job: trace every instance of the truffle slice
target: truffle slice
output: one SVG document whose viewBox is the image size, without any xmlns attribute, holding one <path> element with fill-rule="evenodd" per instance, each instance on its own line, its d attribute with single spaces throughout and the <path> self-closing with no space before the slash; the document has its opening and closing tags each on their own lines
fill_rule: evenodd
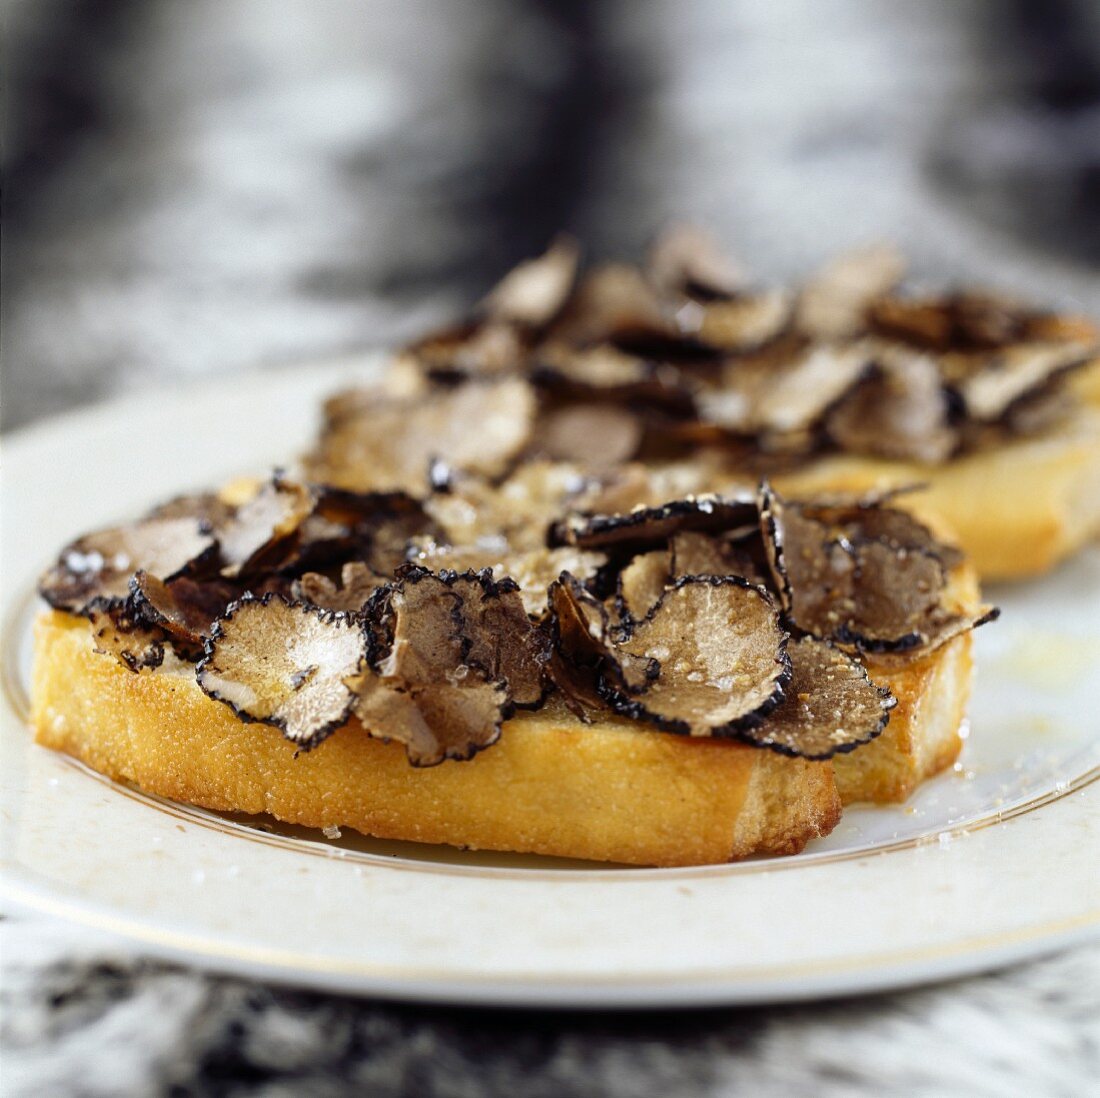
<svg viewBox="0 0 1100 1098">
<path fill-rule="evenodd" d="M 669 542 L 672 576 L 676 578 L 687 576 L 740 576 L 759 586 L 771 582 L 758 531 L 754 528 L 745 536 L 718 537 L 690 531 L 676 533 Z"/>
<path fill-rule="evenodd" d="M 613 404 L 590 404 L 568 406 L 547 412 L 539 421 L 531 449 L 548 460 L 573 462 L 585 468 L 596 470 L 613 467 L 634 457 L 642 440 L 643 428 L 640 419 L 631 411 Z"/>
<path fill-rule="evenodd" d="M 392 619 L 392 637 L 388 653 L 377 666 L 384 677 L 403 681 L 408 684 L 424 684 L 453 681 L 456 668 L 464 668 L 467 646 L 462 634 L 462 597 L 438 576 L 419 568 L 409 570 L 388 592 L 387 609 Z"/>
<path fill-rule="evenodd" d="M 517 706 L 529 708 L 540 704 L 545 694 L 543 668 L 549 656 L 546 638 L 531 622 L 524 608 L 517 583 L 509 579 L 494 581 L 487 569 L 485 572 L 443 577 L 445 582 L 462 597 L 462 635 L 466 642 L 464 662 L 481 669 L 489 681 L 506 683 L 508 699 Z"/>
<path fill-rule="evenodd" d="M 447 328 L 415 342 L 407 348 L 406 355 L 431 377 L 445 379 L 458 376 L 485 377 L 516 371 L 526 360 L 527 347 L 521 334 L 512 324 L 497 320 L 487 319 Z M 400 395 L 393 391 L 392 381 L 389 395 Z"/>
<path fill-rule="evenodd" d="M 139 568 L 166 581 L 198 565 L 212 555 L 216 540 L 203 522 L 195 517 L 149 518 L 134 524 L 103 530 L 84 536 L 62 550 L 57 563 L 39 579 L 39 592 L 52 607 L 72 613 L 86 613 L 91 604 L 116 602 L 128 597 L 130 578 Z"/>
<path fill-rule="evenodd" d="M 607 263 L 594 268 L 582 278 L 560 315 L 550 327 L 547 341 L 581 346 L 636 336 L 658 335 L 676 339 L 680 332 L 671 319 L 668 308 L 638 269 L 625 263 Z"/>
<path fill-rule="evenodd" d="M 460 573 L 490 570 L 493 578 L 498 581 L 509 578 L 518 584 L 520 598 L 527 615 L 536 618 L 544 617 L 547 611 L 547 590 L 563 571 L 568 571 L 583 582 L 592 579 L 607 562 L 605 554 L 576 549 L 572 547 L 542 548 L 526 551 L 515 551 L 504 539 L 485 539 L 484 543 L 471 546 L 439 545 L 430 540 L 420 544 L 409 561 L 438 573 L 446 570 Z"/>
<path fill-rule="evenodd" d="M 686 224 L 677 224 L 669 227 L 658 237 L 650 251 L 647 266 L 649 278 L 661 293 L 671 296 L 681 295 L 689 297 L 707 299 L 730 298 L 744 286 L 744 276 L 737 266 L 724 255 L 710 236 L 697 227 Z"/>
<path fill-rule="evenodd" d="M 884 346 L 876 349 L 874 369 L 828 415 L 825 428 L 835 444 L 848 451 L 900 460 L 915 460 L 929 465 L 946 461 L 958 444 L 958 433 L 949 423 L 948 399 L 936 362 L 927 355 L 913 352 L 901 346 Z"/>
<path fill-rule="evenodd" d="M 619 651 L 638 660 L 656 661 L 660 671 L 642 695 L 625 691 L 606 676 L 600 678 L 601 695 L 620 713 L 651 722 L 667 731 L 696 736 L 728 735 L 757 722 L 784 699 L 784 687 L 791 675 L 791 664 L 786 652 L 787 634 L 780 624 L 778 610 L 765 590 L 738 578 L 686 577 L 678 581 L 620 645 Z"/>
<path fill-rule="evenodd" d="M 675 366 L 628 352 L 607 342 L 579 348 L 559 343 L 548 343 L 536 352 L 533 378 L 540 386 L 573 398 L 606 400 L 613 399 L 658 406 L 671 413 L 688 414 L 693 408 L 692 397 L 682 372 Z"/>
<path fill-rule="evenodd" d="M 956 561 L 955 551 L 933 542 L 926 528 L 901 512 L 886 519 L 887 509 L 853 508 L 847 511 L 786 503 L 765 486 L 761 492 L 761 521 L 765 545 L 786 616 L 798 631 L 875 652 L 907 651 L 934 644 L 944 629 L 954 629 L 961 619 L 944 605 L 947 563 Z"/>
<path fill-rule="evenodd" d="M 547 667 L 548 673 L 574 711 L 583 716 L 588 709 L 603 707 L 599 683 L 605 678 L 630 695 L 644 692 L 660 670 L 658 663 L 649 657 L 636 657 L 617 646 L 625 631 L 612 625 L 606 608 L 569 573 L 563 573 L 548 591 L 553 652 Z"/>
<path fill-rule="evenodd" d="M 680 313 L 685 329 L 706 345 L 722 352 L 739 353 L 755 350 L 774 340 L 786 330 L 792 314 L 793 296 L 785 290 L 776 289 L 753 294 L 743 294 L 727 299 L 712 302 L 700 307 L 699 316 L 691 317 L 685 312 Z"/>
<path fill-rule="evenodd" d="M 211 492 L 177 496 L 163 503 L 159 504 L 147 513 L 145 519 L 162 519 L 191 518 L 198 519 L 210 528 L 216 528 L 228 520 L 233 514 L 234 507 L 216 493 Z"/>
<path fill-rule="evenodd" d="M 618 582 L 618 596 L 620 611 L 627 619 L 636 620 L 644 618 L 663 595 L 666 587 L 671 581 L 670 555 L 667 549 L 655 549 L 635 556 L 620 574 Z"/>
<path fill-rule="evenodd" d="M 547 531 L 551 523 L 568 510 L 572 500 L 585 490 L 588 480 L 576 466 L 563 463 L 534 461 L 523 463 L 499 485 L 482 478 L 468 475 L 457 479 L 448 492 L 434 495 L 425 501 L 425 508 L 441 532 L 434 540 L 465 548 L 474 547 L 503 555 L 507 551 L 527 552 L 545 548 Z"/>
<path fill-rule="evenodd" d="M 895 547 L 880 541 L 853 542 L 850 550 L 854 563 L 851 594 L 843 605 L 831 607 L 824 622 L 819 621 L 811 632 L 821 636 L 829 624 L 836 639 L 866 650 L 905 650 L 925 644 L 938 624 L 945 582 L 943 565 L 939 558 L 928 552 Z"/>
<path fill-rule="evenodd" d="M 389 599 L 389 610 L 393 617 L 393 638 L 389 655 L 377 666 L 384 676 L 410 685 L 498 681 L 504 685 L 509 699 L 519 706 L 535 706 L 543 699 L 542 664 L 547 657 L 544 643 L 523 608 L 516 583 L 508 579 L 496 583 L 488 572 L 436 575 L 413 565 L 403 569 Z"/>
<path fill-rule="evenodd" d="M 575 514 L 566 517 L 555 529 L 555 538 L 564 543 L 590 549 L 617 548 L 643 548 L 664 543 L 674 534 L 681 531 L 717 532 L 735 529 L 757 520 L 757 502 L 750 496 L 705 494 L 672 501 L 658 507 L 641 507 L 624 514 L 597 515 Z"/>
<path fill-rule="evenodd" d="M 315 502 L 313 494 L 304 486 L 276 477 L 262 487 L 253 498 L 236 509 L 232 517 L 218 528 L 218 538 L 223 565 L 222 574 L 227 578 L 235 578 L 265 566 L 278 551 L 298 530 L 313 511 Z"/>
<path fill-rule="evenodd" d="M 839 345 L 823 344 L 810 348 L 774 373 L 760 395 L 753 412 L 753 425 L 757 432 L 780 436 L 806 431 L 814 425 L 866 375 L 871 364 L 868 348 L 860 344 Z"/>
<path fill-rule="evenodd" d="M 186 576 L 179 577 L 166 583 L 140 569 L 130 580 L 130 601 L 135 619 L 150 627 L 162 630 L 170 638 L 179 653 L 189 659 L 197 659 L 201 656 L 205 639 L 211 635 L 215 621 L 224 614 L 230 602 L 238 596 L 240 590 L 225 581 L 214 579 L 198 581 Z"/>
<path fill-rule="evenodd" d="M 468 625 L 462 595 L 443 578 L 420 569 L 409 569 L 387 593 L 386 604 L 392 631 L 388 653 L 377 665 L 377 674 L 367 669 L 354 684 L 357 716 L 371 734 L 405 743 L 410 762 L 418 766 L 434 765 L 446 759 L 465 759 L 497 740 L 509 698 L 505 682 L 489 683 L 485 669 L 469 659 L 474 643 L 463 634 Z M 531 625 L 520 611 L 526 627 Z"/>
<path fill-rule="evenodd" d="M 939 297 L 913 298 L 886 296 L 875 302 L 869 311 L 869 321 L 873 329 L 891 338 L 940 351 L 993 351 L 1028 342 L 1073 342 L 1095 343 L 1098 337 L 1096 326 L 1081 318 L 1053 314 L 1028 308 L 1016 301 L 985 292 L 968 291 Z"/>
<path fill-rule="evenodd" d="M 327 425 L 315 451 L 305 459 L 309 475 L 320 482 L 358 491 L 397 489 L 420 495 L 429 489 L 428 475 L 433 460 L 441 459 L 455 468 L 498 477 L 529 441 L 536 409 L 534 395 L 527 383 L 517 377 L 491 382 L 471 382 L 405 400 L 383 398 Z"/>
<path fill-rule="evenodd" d="M 390 577 L 404 561 L 413 538 L 433 535 L 439 532 L 419 501 L 401 491 L 360 493 L 324 486 L 313 488 L 317 500 L 313 512 L 299 530 L 298 546 L 292 559 L 283 564 L 284 571 L 289 565 L 298 570 L 307 565 L 318 566 L 355 559 L 364 562 L 377 574 Z"/>
<path fill-rule="evenodd" d="M 790 643 L 787 650 L 792 663 L 792 675 L 785 700 L 760 723 L 739 733 L 747 742 L 785 754 L 811 759 L 826 759 L 852 750 L 878 736 L 888 724 L 890 710 L 898 704 L 889 690 L 873 684 L 862 665 L 835 646 L 811 637 L 803 637 Z"/>
<path fill-rule="evenodd" d="M 987 360 L 984 367 L 956 383 L 954 387 L 968 416 L 977 422 L 990 423 L 1000 420 L 1017 404 L 1030 395 L 1049 386 L 1067 373 L 1096 359 L 1097 349 L 1074 343 L 1049 344 L 1026 344 L 1005 350 Z"/>
<path fill-rule="evenodd" d="M 98 604 L 90 608 L 87 613 L 91 626 L 94 648 L 97 653 L 112 655 L 131 671 L 136 673 L 146 668 L 155 668 L 162 664 L 165 654 L 165 633 L 161 630 L 146 624 L 134 615 L 131 607 L 126 603 Z"/>
<path fill-rule="evenodd" d="M 958 548 L 939 539 L 928 527 L 909 512 L 887 504 L 899 495 L 920 488 L 913 486 L 909 488 L 894 489 L 880 494 L 849 498 L 821 496 L 797 505 L 808 515 L 832 527 L 834 535 L 842 535 L 853 541 L 878 540 L 896 549 L 907 549 L 925 553 L 938 559 L 945 570 L 951 570 L 965 559 Z"/>
<path fill-rule="evenodd" d="M 365 629 L 351 618 L 273 596 L 258 599 L 248 596 L 233 604 L 215 626 L 197 670 L 197 683 L 209 696 L 230 706 L 243 719 L 280 727 L 286 737 L 304 749 L 313 748 L 349 718 L 356 697 L 347 683 L 362 671 L 368 650 Z"/>
<path fill-rule="evenodd" d="M 573 238 L 560 236 L 542 256 L 522 262 L 504 277 L 483 301 L 483 308 L 492 317 L 533 328 L 539 328 L 549 323 L 564 306 L 575 281 L 579 259 L 579 247 Z"/>
<path fill-rule="evenodd" d="M 500 737 L 506 699 L 503 685 L 483 682 L 459 685 L 444 683 L 410 685 L 386 679 L 368 670 L 352 682 L 356 692 L 355 715 L 371 737 L 404 744 L 409 763 L 417 767 L 435 766 L 446 760 L 465 760 L 496 742 Z"/>
<path fill-rule="evenodd" d="M 824 268 L 802 289 L 797 308 L 797 326 L 812 338 L 829 340 L 851 338 L 865 330 L 867 309 L 877 299 L 892 290 L 901 279 L 906 264 L 896 249 L 886 246 L 878 246 L 861 250 L 838 258 Z"/>
<path fill-rule="evenodd" d="M 379 575 L 366 564 L 360 561 L 350 561 L 342 565 L 339 584 L 325 575 L 311 572 L 294 581 L 293 589 L 295 597 L 327 610 L 349 613 L 358 613 L 362 611 L 373 593 L 388 582 L 386 578 Z"/>
</svg>

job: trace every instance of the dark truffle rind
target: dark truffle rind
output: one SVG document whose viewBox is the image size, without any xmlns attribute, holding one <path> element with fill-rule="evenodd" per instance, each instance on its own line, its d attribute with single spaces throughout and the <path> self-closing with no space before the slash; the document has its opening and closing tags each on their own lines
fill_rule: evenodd
<svg viewBox="0 0 1100 1098">
<path fill-rule="evenodd" d="M 130 577 L 141 568 L 165 581 L 198 569 L 211 559 L 216 548 L 216 541 L 205 522 L 192 516 L 170 518 L 150 518 L 128 525 L 96 531 L 77 540 L 62 550 L 55 565 L 40 577 L 38 589 L 42 597 L 56 609 L 87 616 L 91 607 L 120 603 L 128 597 Z"/>
<path fill-rule="evenodd" d="M 688 577 L 677 579 L 643 621 L 632 627 L 619 646 L 635 658 L 657 650 L 650 636 L 664 617 L 674 614 L 674 603 L 682 598 L 721 590 L 742 603 L 736 616 L 709 625 L 699 617 L 708 607 L 696 607 L 690 617 L 676 626 L 659 647 L 669 649 L 664 658 L 653 656 L 660 664 L 659 673 L 644 694 L 631 694 L 605 674 L 599 675 L 598 693 L 616 712 L 678 734 L 701 736 L 731 736 L 760 722 L 783 701 L 792 666 L 786 650 L 788 635 L 781 625 L 778 609 L 766 590 L 739 577 Z M 735 646 L 722 657 L 733 661 L 719 668 L 713 667 L 704 648 L 725 642 Z M 739 629 L 750 609 L 764 614 L 764 620 L 748 631 L 748 642 Z M 706 631 L 691 652 L 681 650 L 692 634 L 698 639 L 700 626 Z M 694 715 L 675 712 L 677 703 L 689 708 L 693 698 L 698 707 Z M 753 658 L 759 666 L 745 671 L 744 660 Z M 746 650 L 749 643 L 763 645 L 760 652 Z M 741 687 L 741 706 L 733 704 Z"/>
<path fill-rule="evenodd" d="M 129 602 L 102 601 L 87 608 L 96 652 L 112 655 L 133 673 L 158 667 L 164 662 L 166 635 L 162 630 L 143 624 L 134 614 Z"/>
<path fill-rule="evenodd" d="M 165 631 L 179 655 L 193 661 L 202 657 L 206 638 L 210 635 L 217 619 L 224 615 L 229 604 L 240 596 L 240 591 L 232 585 L 216 578 L 200 581 L 183 576 L 166 583 L 140 569 L 130 580 L 130 604 L 135 621 Z"/>
<path fill-rule="evenodd" d="M 212 698 L 229 706 L 242 721 L 273 725 L 302 750 L 311 750 L 350 719 L 356 696 L 345 682 L 360 673 L 365 665 L 368 641 L 364 623 L 349 615 L 326 611 L 305 602 L 294 602 L 274 593 L 257 598 L 247 595 L 231 604 L 214 626 L 205 644 L 204 656 L 196 668 L 196 679 L 201 689 Z M 320 666 L 291 667 L 287 636 L 278 636 L 279 643 L 265 657 L 256 652 L 242 654 L 246 660 L 250 654 L 263 673 L 282 679 L 275 687 L 286 695 L 276 699 L 261 697 L 259 688 L 273 684 L 250 683 L 238 673 L 242 668 L 222 668 L 218 662 L 226 663 L 226 646 L 233 644 L 232 631 L 241 626 L 243 616 L 258 613 L 271 619 L 276 613 L 299 615 L 311 625 L 333 630 L 331 639 L 346 643 L 346 651 L 340 654 L 346 664 L 331 670 L 324 683 L 336 678 L 339 685 L 321 695 L 315 721 L 303 721 L 294 703 L 302 701 L 298 691 L 309 685 Z M 273 666 L 281 659 L 286 663 L 281 669 Z"/>
<path fill-rule="evenodd" d="M 553 539 L 560 544 L 569 544 L 582 548 L 601 549 L 609 547 L 638 549 L 660 545 L 679 531 L 718 532 L 735 529 L 757 519 L 757 503 L 752 497 L 724 496 L 707 494 L 671 501 L 659 507 L 639 508 L 624 514 L 573 514 L 557 524 L 553 531 Z"/>
<path fill-rule="evenodd" d="M 761 722 L 741 730 L 738 734 L 745 742 L 790 756 L 821 760 L 852 751 L 881 734 L 897 701 L 890 691 L 873 683 L 862 664 L 832 644 L 810 637 L 803 637 L 787 645 L 793 671 L 786 699 Z"/>
</svg>

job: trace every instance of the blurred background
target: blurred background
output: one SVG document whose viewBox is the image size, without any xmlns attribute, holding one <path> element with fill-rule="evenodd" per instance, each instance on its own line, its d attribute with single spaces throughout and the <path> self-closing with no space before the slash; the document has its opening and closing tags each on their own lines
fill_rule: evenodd
<svg viewBox="0 0 1100 1098">
<path fill-rule="evenodd" d="M 512 262 L 541 248 L 559 227 L 579 234 L 593 256 L 634 256 L 666 220 L 686 217 L 709 227 L 763 279 L 789 277 L 856 243 L 895 238 L 911 252 L 918 275 L 938 282 L 973 279 L 1100 315 L 1100 3 L 1081 0 L 546 0 L 0 0 L 6 27 L 7 122 L 3 155 L 3 425 L 9 427 L 126 389 L 327 355 L 402 339 L 468 305 Z"/>
</svg>

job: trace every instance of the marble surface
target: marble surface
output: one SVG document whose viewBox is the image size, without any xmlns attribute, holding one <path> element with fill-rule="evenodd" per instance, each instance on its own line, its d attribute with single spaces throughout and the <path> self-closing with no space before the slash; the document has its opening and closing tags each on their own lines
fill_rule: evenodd
<svg viewBox="0 0 1100 1098">
<path fill-rule="evenodd" d="M 1029 1096 L 1084 1098 L 1100 1073 L 1100 949 L 1079 950 L 990 975 L 894 995 L 763 1009 L 581 1014 L 479 1010 L 388 1004 L 313 994 L 191 972 L 152 962 L 111 942 L 43 919 L 6 919 L 0 926 L 0 943 L 5 957 L 3 1090 L 6 1096 L 79 1095 L 83 1098 L 144 1098 L 151 1095 L 218 1095 L 255 1098 L 436 1095 L 442 1098 L 557 1098 L 564 1095 L 604 1095 L 615 1098 L 661 1095 L 694 1098 L 745 1094 L 765 1098 L 810 1094 L 818 1098 L 915 1098 Z"/>
<path fill-rule="evenodd" d="M 850 243 L 890 236 L 908 245 L 919 273 L 975 277 L 1100 313 L 1100 223 L 1093 182 L 1100 158 L 1095 9 L 1087 3 L 1055 5 L 1069 29 L 1029 28 L 1018 4 L 883 1 L 872 18 L 858 0 L 771 5 L 700 0 L 690 5 L 613 0 L 605 5 L 416 0 L 333 6 L 295 0 L 83 5 L 5 0 L 10 33 L 12 120 L 4 152 L 3 421 L 7 429 L 124 390 L 389 342 L 469 302 L 495 273 L 563 226 L 581 232 L 597 254 L 634 251 L 667 216 L 687 214 L 713 226 L 764 276 L 788 275 Z M 154 963 L 132 949 L 38 917 L 9 913 L 0 923 L 5 1095 L 707 1095 L 1084 1095 L 1100 1076 L 1100 948 L 1090 947 L 988 976 L 895 995 L 786 1008 L 597 1015 L 475 1011 L 365 1002 L 284 990 Z M 1064 50 L 1082 53 L 1074 99 L 1050 75 Z"/>
</svg>

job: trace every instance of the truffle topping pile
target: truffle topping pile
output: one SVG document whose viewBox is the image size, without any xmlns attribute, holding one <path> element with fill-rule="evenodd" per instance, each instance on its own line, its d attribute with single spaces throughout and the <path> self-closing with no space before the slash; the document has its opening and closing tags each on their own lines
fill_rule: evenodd
<svg viewBox="0 0 1100 1098">
<path fill-rule="evenodd" d="M 691 481 L 690 469 L 628 465 L 596 473 L 542 460 L 490 477 L 463 470 L 415 496 L 398 489 L 359 492 L 277 476 L 237 502 L 182 498 L 133 525 L 91 534 L 68 546 L 41 579 L 41 593 L 55 607 L 90 618 L 95 646 L 137 673 L 158 667 L 167 654 L 193 663 L 200 688 L 247 720 L 273 725 L 305 751 L 344 725 L 403 745 L 414 766 L 468 758 L 492 745 L 516 710 L 539 708 L 554 692 L 584 721 L 617 714 L 651 730 L 700 737 L 722 737 L 814 760 L 852 749 L 881 733 L 894 700 L 869 679 L 861 654 L 874 651 L 877 659 L 918 657 L 991 616 L 967 614 L 954 603 L 948 582 L 958 554 L 886 497 L 786 502 L 764 483 L 757 495 L 687 494 L 660 503 L 660 493 Z"/>
<path fill-rule="evenodd" d="M 660 239 L 642 268 L 614 262 L 582 272 L 577 245 L 564 239 L 507 275 L 466 321 L 401 350 L 380 386 L 340 394 L 326 402 L 321 436 L 294 476 L 171 500 L 135 523 L 89 534 L 68 545 L 40 581 L 40 593 L 57 609 L 89 618 L 95 647 L 139 674 L 189 661 L 203 690 L 245 719 L 275 726 L 304 751 L 340 728 L 401 743 L 415 766 L 469 758 L 498 740 L 506 720 L 557 695 L 580 719 L 625 718 L 653 731 L 723 738 L 815 760 L 853 749 L 881 733 L 895 700 L 871 680 L 865 664 L 920 658 L 996 614 L 963 606 L 950 583 L 961 557 L 887 496 L 787 501 L 761 480 L 758 492 L 726 492 L 733 471 L 793 463 L 831 448 L 933 464 L 1015 433 L 1045 430 L 1066 411 L 1068 376 L 1097 356 L 1097 331 L 1086 323 L 971 292 L 921 299 L 899 291 L 903 264 L 883 248 L 841 259 L 796 289 L 756 288 L 699 232 L 681 228 Z"/>
<path fill-rule="evenodd" d="M 1100 358 L 1100 331 L 1083 319 L 1036 310 L 992 294 L 965 292 L 918 298 L 901 289 L 905 265 L 891 249 L 878 248 L 843 257 L 792 290 L 753 286 L 697 231 L 680 227 L 660 238 L 641 267 L 613 262 L 582 271 L 576 246 L 564 239 L 507 275 L 464 323 L 415 342 L 397 354 L 380 386 L 344 393 L 327 402 L 325 427 L 305 466 L 311 479 L 356 490 L 423 492 L 454 470 L 498 478 L 520 460 L 572 462 L 593 473 L 630 461 L 709 454 L 766 472 L 831 450 L 933 465 L 1017 435 L 1047 431 L 1073 409 L 1067 377 Z"/>
</svg>

